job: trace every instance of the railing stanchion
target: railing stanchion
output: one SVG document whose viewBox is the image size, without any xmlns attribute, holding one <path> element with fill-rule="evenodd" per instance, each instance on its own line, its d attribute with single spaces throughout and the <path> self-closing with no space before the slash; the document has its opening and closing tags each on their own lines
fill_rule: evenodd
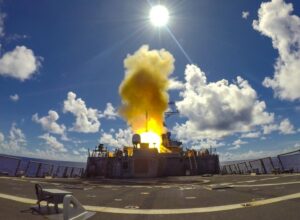
<svg viewBox="0 0 300 220">
<path fill-rule="evenodd" d="M 42 163 L 39 163 L 38 166 L 35 176 L 36 177 L 40 177 L 38 176 L 41 169 Z"/>
<path fill-rule="evenodd" d="M 17 176 L 18 172 L 21 162 L 20 158 L 18 161 L 18 162 L 15 172 L 14 176 Z"/>
</svg>

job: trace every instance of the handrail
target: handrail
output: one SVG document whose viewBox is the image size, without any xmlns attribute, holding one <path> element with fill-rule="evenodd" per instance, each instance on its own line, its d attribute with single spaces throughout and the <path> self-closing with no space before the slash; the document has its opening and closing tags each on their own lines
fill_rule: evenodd
<svg viewBox="0 0 300 220">
<path fill-rule="evenodd" d="M 66 176 L 67 177 L 80 177 L 82 176 L 84 172 L 84 168 L 77 166 L 68 166 L 64 165 L 62 166 L 58 164 L 54 163 L 40 162 L 36 160 L 30 160 L 26 161 L 19 157 L 17 157 L 6 155 L 0 155 L 0 161 L 1 163 L 1 159 L 6 160 L 15 161 L 13 165 L 5 167 L 4 165 L 3 172 L 10 176 L 16 176 L 21 175 L 28 176 L 30 172 L 31 173 L 31 177 L 40 177 L 46 175 L 54 176 L 58 175 L 59 168 L 64 168 L 64 172 L 62 176 L 62 177 Z"/>
</svg>

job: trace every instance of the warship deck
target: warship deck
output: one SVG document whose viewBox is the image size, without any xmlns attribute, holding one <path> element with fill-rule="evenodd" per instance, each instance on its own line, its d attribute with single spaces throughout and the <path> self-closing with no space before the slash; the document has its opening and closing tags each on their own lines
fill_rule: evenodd
<svg viewBox="0 0 300 220">
<path fill-rule="evenodd" d="M 40 183 L 43 187 L 69 190 L 87 209 L 96 213 L 91 219 L 119 219 L 152 219 L 204 219 L 208 220 L 227 219 L 262 219 L 279 220 L 286 219 L 293 220 L 300 219 L 300 174 L 281 174 L 279 175 L 259 175 L 255 176 L 245 175 L 218 175 L 202 177 L 198 176 L 149 179 L 110 180 L 106 179 L 83 180 L 77 179 L 37 179 L 9 177 L 0 177 L 0 219 L 51 219 L 51 215 L 41 215 L 30 210 L 35 200 L 34 183 Z"/>
</svg>

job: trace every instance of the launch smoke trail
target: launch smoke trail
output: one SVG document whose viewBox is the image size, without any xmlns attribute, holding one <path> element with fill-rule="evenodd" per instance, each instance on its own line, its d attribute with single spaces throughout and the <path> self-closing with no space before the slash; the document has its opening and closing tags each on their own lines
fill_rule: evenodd
<svg viewBox="0 0 300 220">
<path fill-rule="evenodd" d="M 124 61 L 124 66 L 126 70 L 124 79 L 119 88 L 119 92 L 122 99 L 122 104 L 119 110 L 122 116 L 132 128 L 134 132 L 141 133 L 146 131 L 146 123 L 149 130 L 159 134 L 164 132 L 163 122 L 164 118 L 164 113 L 168 106 L 169 97 L 167 92 L 168 86 L 168 78 L 174 69 L 174 58 L 171 53 L 163 49 L 159 50 L 149 50 L 148 45 L 144 45 L 132 55 L 127 55 Z M 147 114 L 148 121 L 146 121 L 145 114 Z"/>
</svg>

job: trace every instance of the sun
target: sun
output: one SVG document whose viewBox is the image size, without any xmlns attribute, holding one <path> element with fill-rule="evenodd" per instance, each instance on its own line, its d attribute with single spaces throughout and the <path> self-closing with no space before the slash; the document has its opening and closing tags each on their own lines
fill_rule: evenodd
<svg viewBox="0 0 300 220">
<path fill-rule="evenodd" d="M 169 18 L 169 12 L 167 8 L 165 6 L 161 5 L 156 5 L 151 8 L 149 17 L 151 22 L 154 26 L 159 27 L 165 26 L 168 22 Z"/>
</svg>

